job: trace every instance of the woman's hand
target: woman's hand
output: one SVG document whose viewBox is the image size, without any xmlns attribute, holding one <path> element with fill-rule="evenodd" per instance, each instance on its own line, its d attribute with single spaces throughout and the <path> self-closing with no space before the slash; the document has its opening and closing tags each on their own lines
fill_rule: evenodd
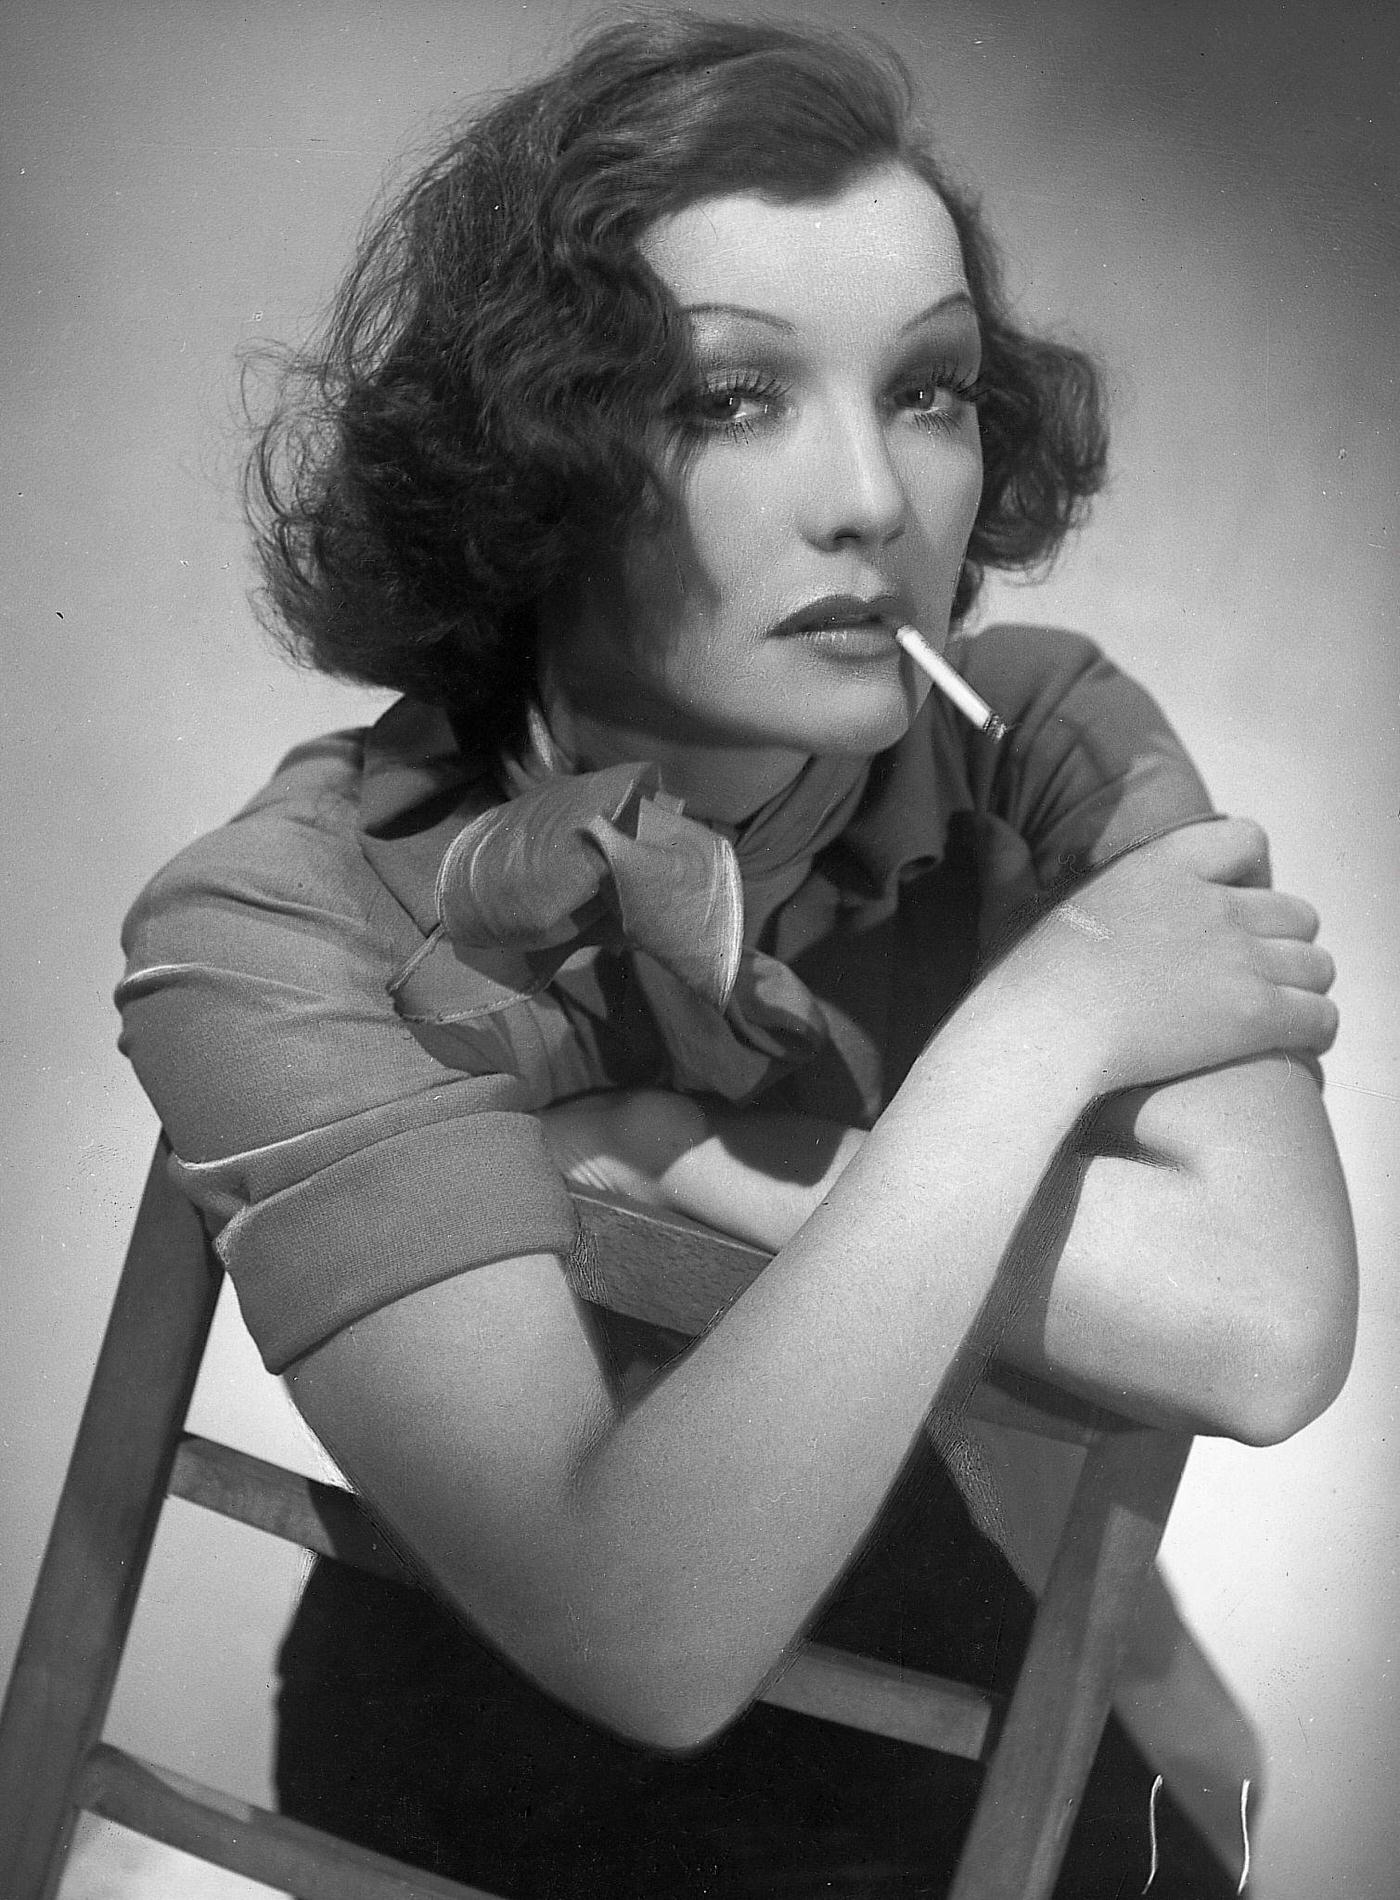
<svg viewBox="0 0 1400 1900">
<path fill-rule="evenodd" d="M 1246 820 L 1223 818 L 1188 826 L 1120 857 L 1057 905 L 981 982 L 973 995 L 984 1006 L 1012 1007 L 1012 1021 L 1052 1019 L 1071 1041 L 1087 1049 L 1107 1092 L 1154 1083 L 1276 1051 L 1317 1054 L 1329 1047 L 1337 1031 L 1337 1010 L 1326 995 L 1335 975 L 1331 957 L 1315 943 L 1318 916 L 1306 902 L 1268 888 L 1267 842 L 1260 828 Z"/>
<path fill-rule="evenodd" d="M 580 1098 L 541 1117 L 555 1156 L 569 1179 L 662 1202 L 730 1231 L 770 1227 L 775 1257 L 722 1316 L 641 1393 L 622 1397 L 557 1257 L 525 1255 L 455 1274 L 371 1312 L 296 1362 L 295 1400 L 343 1469 L 449 1601 L 538 1681 L 585 1714 L 656 1747 L 691 1749 L 735 1717 L 808 1621 L 872 1524 L 933 1403 L 957 1398 L 976 1366 L 967 1343 L 987 1339 L 1025 1285 L 1012 1256 L 1032 1205 L 1097 1092 L 1227 1061 L 1241 1050 L 1305 1040 L 1284 1007 L 1319 1010 L 1331 968 L 1310 960 L 1311 912 L 1262 890 L 1262 841 L 1253 829 L 1225 822 L 1181 833 L 1111 866 L 998 963 L 932 1041 L 866 1137 L 785 1118 L 736 1170 L 733 1149 L 767 1125 L 764 1116 L 646 1090 Z M 1090 1164 L 1050 1296 L 1033 1315 L 1031 1349 L 1112 1391 L 1152 1353 L 1154 1329 L 1138 1289 L 1158 1287 L 1175 1330 L 1146 1375 L 1150 1410 L 1207 1418 L 1218 1393 L 1251 1394 L 1284 1320 L 1282 1400 L 1227 1428 L 1254 1439 L 1293 1429 L 1337 1384 L 1295 1352 L 1289 1307 L 1345 1306 L 1350 1271 L 1334 1266 L 1337 1187 L 1294 1146 L 1285 1152 L 1304 1193 L 1286 1209 L 1301 1237 L 1305 1300 L 1278 1300 L 1267 1272 L 1254 1273 L 1256 1326 L 1221 1320 L 1221 1232 L 1231 1244 L 1273 1186 L 1280 1129 L 1254 1099 L 1245 1122 L 1263 1159 L 1244 1198 L 1233 1123 L 1219 1176 L 1237 1224 L 1221 1229 L 1214 1197 L 1193 1220 L 1189 1198 L 1141 1197 L 1126 1160 Z M 1166 1169 L 1136 1169 L 1176 1189 L 1184 1178 Z M 1166 1230 L 1178 1251 L 1164 1273 L 1159 1238 Z M 1327 1042 L 1332 1021 L 1318 1019 L 1306 1046 Z"/>
<path fill-rule="evenodd" d="M 675 1163 L 705 1139 L 709 1131 L 702 1105 L 693 1098 L 656 1089 L 626 1089 L 585 1094 L 547 1108 L 538 1117 L 551 1158 L 570 1186 L 623 1197 L 659 1209 L 676 1205 L 668 1186 L 668 1175 Z"/>
</svg>

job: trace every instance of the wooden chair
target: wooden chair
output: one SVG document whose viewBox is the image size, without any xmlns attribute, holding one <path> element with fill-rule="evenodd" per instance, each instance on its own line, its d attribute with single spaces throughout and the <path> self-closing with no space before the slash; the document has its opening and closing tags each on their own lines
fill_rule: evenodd
<svg viewBox="0 0 1400 1900">
<path fill-rule="evenodd" d="M 102 1743 L 100 1733 L 161 1508 L 167 1492 L 384 1576 L 403 1577 L 404 1569 L 353 1496 L 182 1430 L 223 1274 L 196 1213 L 168 1180 L 162 1143 L 149 1177 L 0 1721 L 0 1892 L 9 1900 L 47 1900 L 56 1892 L 78 1813 L 84 1810 L 308 1900 L 470 1900 L 476 1890 L 420 1872 L 217 1792 Z M 1190 1440 L 1056 1401 L 1039 1406 L 986 1380 L 972 1399 L 980 1415 L 1086 1444 L 1083 1469 L 1014 1692 L 1005 1709 L 977 1689 L 807 1644 L 767 1694 L 770 1702 L 989 1764 L 951 1900 L 1040 1900 L 1050 1894 L 1106 1716 L 1119 1658 L 1176 1489 Z M 580 1196 L 581 1213 L 597 1237 L 598 1281 L 588 1295 L 632 1316 L 695 1333 L 763 1267 L 764 1255 L 689 1225 Z"/>
</svg>

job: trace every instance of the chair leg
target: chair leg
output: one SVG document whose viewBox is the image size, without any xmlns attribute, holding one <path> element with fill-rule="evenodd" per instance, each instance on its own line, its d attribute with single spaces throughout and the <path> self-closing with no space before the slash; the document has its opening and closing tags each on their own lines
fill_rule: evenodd
<svg viewBox="0 0 1400 1900">
<path fill-rule="evenodd" d="M 1191 1441 L 1189 1435 L 1126 1426 L 1105 1430 L 1091 1443 L 1013 1697 L 963 1852 L 950 1900 L 1049 1900 L 1108 1713 L 1114 1679 L 1148 1571 L 1155 1558 Z"/>
<path fill-rule="evenodd" d="M 56 1890 L 76 1818 L 73 1790 L 84 1756 L 101 1731 L 222 1278 L 197 1215 L 167 1178 L 163 1142 L 152 1166 L 21 1642 L 0 1723 L 0 1891 L 10 1900 L 48 1900 Z"/>
</svg>

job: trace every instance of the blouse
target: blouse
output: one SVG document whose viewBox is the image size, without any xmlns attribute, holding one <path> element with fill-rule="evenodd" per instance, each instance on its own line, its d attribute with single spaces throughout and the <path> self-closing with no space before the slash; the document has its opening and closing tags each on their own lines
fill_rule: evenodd
<svg viewBox="0 0 1400 1900">
<path fill-rule="evenodd" d="M 536 1112 L 584 1089 L 654 1085 L 797 1109 L 868 1127 L 980 964 L 1069 883 L 1143 841 L 1210 814 L 1207 792 L 1153 700 L 1078 634 L 1004 625 L 954 649 L 967 679 L 1012 728 L 1000 743 L 975 732 L 935 692 L 897 745 L 871 761 L 812 761 L 794 786 L 737 829 L 701 825 L 661 791 L 650 766 L 573 773 L 540 733 L 531 752 L 489 780 L 472 767 L 440 710 L 402 699 L 372 726 L 299 745 L 231 822 L 182 851 L 142 892 L 125 922 L 122 1041 L 172 1143 L 174 1177 L 204 1215 L 267 1367 L 278 1372 L 358 1318 L 415 1290 L 492 1260 L 545 1252 L 569 1258 L 578 1240 L 572 1201 L 545 1148 Z"/>
</svg>

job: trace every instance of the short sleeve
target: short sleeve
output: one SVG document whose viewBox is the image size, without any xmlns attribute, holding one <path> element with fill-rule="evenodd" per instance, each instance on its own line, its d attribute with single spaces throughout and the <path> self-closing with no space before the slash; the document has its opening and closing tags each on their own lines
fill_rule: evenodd
<svg viewBox="0 0 1400 1900">
<path fill-rule="evenodd" d="M 1083 636 L 1051 628 L 1002 626 L 989 629 L 970 642 L 963 668 L 969 680 L 1012 728 L 1000 748 L 982 749 L 984 785 L 978 802 L 1027 843 L 1040 887 L 1098 867 L 1128 849 L 1211 814 L 1210 798 L 1191 760 L 1154 699 Z"/>
<path fill-rule="evenodd" d="M 1211 814 L 1210 799 L 1191 760 L 1151 695 L 1109 661 L 1093 642 L 1078 634 L 1043 627 L 997 626 L 975 636 L 957 654 L 961 671 L 1010 727 L 1000 744 L 978 736 L 968 742 L 968 780 L 978 872 L 978 938 L 984 954 L 999 951 L 1028 925 L 1047 899 L 1127 850 Z"/>
<path fill-rule="evenodd" d="M 422 936 L 369 867 L 353 830 L 353 734 L 295 754 L 274 786 L 239 819 L 181 854 L 143 893 L 125 923 L 126 975 L 118 991 L 124 1048 L 154 1104 L 174 1149 L 173 1173 L 206 1218 L 265 1363 L 276 1372 L 359 1317 L 414 1290 L 490 1260 L 538 1252 L 568 1253 L 577 1235 L 572 1205 L 514 1075 L 461 1073 L 429 1055 L 395 1011 L 386 983 Z"/>
</svg>

